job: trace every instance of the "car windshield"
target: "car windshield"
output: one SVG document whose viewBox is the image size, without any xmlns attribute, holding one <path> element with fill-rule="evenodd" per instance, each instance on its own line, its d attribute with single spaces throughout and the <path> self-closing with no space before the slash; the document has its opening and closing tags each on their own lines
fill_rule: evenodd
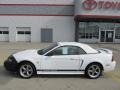
<svg viewBox="0 0 120 90">
<path fill-rule="evenodd" d="M 55 43 L 43 49 L 39 50 L 38 49 L 38 54 L 42 55 L 49 51 L 50 50 L 57 46 L 57 43 Z"/>
</svg>

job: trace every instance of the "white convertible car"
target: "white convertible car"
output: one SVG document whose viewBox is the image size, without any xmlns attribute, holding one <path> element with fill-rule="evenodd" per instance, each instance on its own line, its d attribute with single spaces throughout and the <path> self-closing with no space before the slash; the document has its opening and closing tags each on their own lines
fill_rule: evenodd
<svg viewBox="0 0 120 90">
<path fill-rule="evenodd" d="M 34 75 L 37 74 L 84 74 L 88 77 L 92 79 L 94 79 L 99 78 L 103 71 L 105 72 L 114 70 L 116 65 L 116 61 L 114 61 L 112 51 L 111 51 L 107 49 L 94 49 L 86 44 L 74 42 L 57 42 L 59 43 L 55 43 L 44 49 L 40 50 L 27 50 L 19 52 L 9 56 L 7 60 L 4 62 L 4 66 L 6 69 L 7 70 L 13 72 L 18 72 L 21 77 L 24 78 L 29 78 Z"/>
</svg>

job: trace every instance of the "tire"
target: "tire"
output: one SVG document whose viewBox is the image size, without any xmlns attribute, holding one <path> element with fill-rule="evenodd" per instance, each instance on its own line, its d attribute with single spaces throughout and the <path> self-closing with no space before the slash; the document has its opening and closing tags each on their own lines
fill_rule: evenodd
<svg viewBox="0 0 120 90">
<path fill-rule="evenodd" d="M 25 79 L 29 79 L 30 78 L 34 75 L 35 75 L 36 70 L 35 69 L 34 65 L 28 62 L 24 62 L 25 63 L 21 63 L 19 66 L 19 68 L 18 72 L 21 77 Z"/>
<path fill-rule="evenodd" d="M 85 71 L 85 75 L 89 78 L 92 79 L 96 79 L 100 77 L 102 73 L 102 68 L 100 64 L 94 63 L 89 65 L 88 65 Z"/>
</svg>

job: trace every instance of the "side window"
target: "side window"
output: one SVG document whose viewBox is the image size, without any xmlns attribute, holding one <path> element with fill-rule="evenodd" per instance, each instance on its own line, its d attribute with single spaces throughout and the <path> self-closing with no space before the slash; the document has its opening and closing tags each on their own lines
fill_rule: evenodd
<svg viewBox="0 0 120 90">
<path fill-rule="evenodd" d="M 77 47 L 71 47 L 73 46 L 69 47 L 68 52 L 69 55 L 78 55 L 79 53 L 79 51 Z"/>
<path fill-rule="evenodd" d="M 86 52 L 81 48 L 77 49 L 79 50 L 79 54 L 86 54 Z"/>
<path fill-rule="evenodd" d="M 68 47 L 60 47 L 58 48 L 53 51 L 52 51 L 46 55 L 48 56 L 61 55 L 68 55 Z"/>
<path fill-rule="evenodd" d="M 53 51 L 52 51 L 46 55 L 48 56 L 61 55 L 75 55 L 86 54 L 86 52 L 82 49 L 78 47 L 74 46 L 62 46 L 64 47 L 60 47 L 56 49 Z"/>
<path fill-rule="evenodd" d="M 84 50 L 82 48 L 74 46 L 70 46 L 68 49 L 68 54 L 71 55 L 75 55 L 86 54 Z"/>
</svg>

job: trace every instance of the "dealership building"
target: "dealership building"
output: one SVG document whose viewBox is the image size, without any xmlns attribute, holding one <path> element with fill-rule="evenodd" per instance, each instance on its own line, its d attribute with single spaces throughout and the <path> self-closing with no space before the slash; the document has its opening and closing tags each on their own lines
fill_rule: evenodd
<svg viewBox="0 0 120 90">
<path fill-rule="evenodd" d="M 83 42 L 90 43 L 120 43 L 120 1 L 118 0 L 0 0 L 0 42 L 48 42 L 69 41 Z"/>
</svg>

